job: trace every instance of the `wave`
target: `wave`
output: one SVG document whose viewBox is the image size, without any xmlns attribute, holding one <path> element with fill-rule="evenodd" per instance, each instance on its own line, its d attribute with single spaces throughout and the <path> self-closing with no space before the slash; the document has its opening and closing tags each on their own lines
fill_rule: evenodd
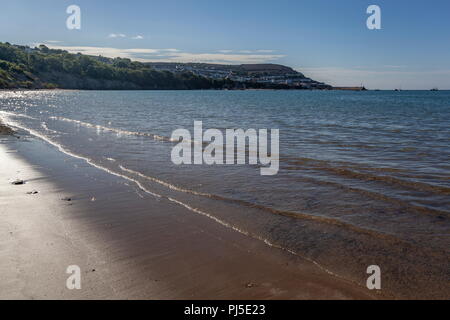
<svg viewBox="0 0 450 320">
<path fill-rule="evenodd" d="M 326 166 L 335 167 L 335 165 L 339 165 L 341 167 L 349 167 L 356 168 L 369 171 L 390 172 L 404 172 L 405 170 L 399 168 L 385 167 L 376 167 L 364 165 L 358 163 L 347 161 L 342 161 L 334 160 L 332 161 L 312 158 L 304 157 L 299 157 L 285 156 L 279 160 L 280 162 L 284 162 L 289 164 L 300 165 L 310 164 L 316 166 L 319 164 Z"/>
<path fill-rule="evenodd" d="M 445 195 L 450 195 L 450 187 L 440 186 L 417 181 L 411 181 L 390 176 L 358 171 L 358 170 L 371 171 L 382 173 L 399 173 L 406 177 L 405 178 L 409 177 L 401 169 L 389 168 L 377 168 L 361 166 L 357 164 L 341 163 L 335 162 L 338 166 L 331 165 L 329 161 L 306 158 L 299 158 L 295 160 L 288 160 L 285 162 L 293 166 L 287 168 L 290 170 L 298 170 L 302 169 L 309 170 L 325 171 L 337 175 L 349 178 L 357 179 L 363 181 L 374 181 L 383 182 L 392 185 L 400 186 L 411 190 L 420 191 L 425 191 Z M 447 180 L 447 177 L 440 177 L 439 180 Z M 415 176 L 411 176 L 411 178 L 416 178 Z M 310 167 L 305 167 L 306 165 Z"/>
<path fill-rule="evenodd" d="M 147 176 L 140 172 L 119 165 L 120 169 L 125 172 L 153 182 L 175 191 L 232 203 L 251 208 L 259 209 L 274 214 L 291 218 L 312 220 L 318 222 L 340 226 L 350 230 L 380 238 L 399 241 L 400 239 L 392 235 L 368 228 L 360 227 L 335 218 L 301 212 L 282 210 L 243 200 L 236 199 L 213 194 L 202 192 L 180 187 L 154 177 Z M 36 136 L 55 146 L 61 151 L 71 156 L 84 160 L 90 164 L 111 174 L 121 177 L 137 184 L 140 189 L 147 193 L 159 198 L 169 198 L 158 194 L 146 188 L 138 180 L 111 170 L 94 163 L 93 160 L 76 154 L 69 151 L 59 144 L 33 130 L 14 123 L 12 125 L 27 131 Z M 95 128 L 117 133 L 131 135 L 148 136 L 158 140 L 161 136 L 149 133 L 145 133 L 122 130 L 89 123 L 78 120 L 70 119 L 62 117 L 51 117 L 51 119 L 74 123 L 91 128 Z M 317 166 L 317 163 L 326 163 L 328 161 L 305 158 L 298 158 L 295 161 L 315 163 L 315 168 L 322 168 L 343 174 L 353 177 L 372 177 L 373 175 L 357 173 L 342 168 Z M 371 193 L 370 196 L 388 201 L 392 200 L 381 195 Z M 418 211 L 427 212 L 434 211 L 423 207 L 414 206 Z M 352 188 L 352 191 L 359 192 L 370 193 L 368 191 Z M 107 158 L 108 161 L 115 162 L 113 158 Z M 384 170 L 384 168 L 371 168 L 375 170 Z M 12 116 L 17 116 L 17 114 L 11 113 L 6 113 Z M 443 214 L 440 210 L 435 214 Z M 395 169 L 387 168 L 386 170 L 397 170 Z"/>
<path fill-rule="evenodd" d="M 381 175 L 377 175 L 355 171 L 348 168 L 322 167 L 319 169 L 331 172 L 335 174 L 340 175 L 346 177 L 355 178 L 364 181 L 377 181 L 386 183 L 390 185 L 395 185 L 403 187 L 409 189 L 417 191 L 423 191 L 435 193 L 445 195 L 450 195 L 450 189 L 449 187 L 433 185 L 421 182 L 415 181 L 410 181 L 401 179 L 391 176 Z"/>
<path fill-rule="evenodd" d="M 420 191 L 430 191 L 445 194 L 450 194 L 450 188 L 442 186 L 435 186 L 419 182 L 413 182 L 384 175 L 378 175 L 356 171 L 353 168 L 349 169 L 349 166 L 355 167 L 359 169 L 385 173 L 386 172 L 401 172 L 404 170 L 393 168 L 381 168 L 362 166 L 352 163 L 345 162 L 337 163 L 341 165 L 340 167 L 330 165 L 329 161 L 309 158 L 295 158 L 289 157 L 284 159 L 287 163 L 296 165 L 300 164 L 302 165 L 306 164 L 314 168 L 312 170 L 323 170 L 347 177 L 354 178 L 365 181 L 381 181 Z M 169 183 L 153 177 L 149 177 L 135 171 L 119 166 L 122 170 L 129 173 L 136 174 L 143 178 L 150 180 L 173 190 L 213 199 L 227 201 L 247 206 L 254 207 L 258 206 L 267 211 L 271 211 L 284 212 L 284 211 L 268 208 L 258 204 L 211 194 L 196 191 L 178 187 Z M 441 215 L 448 212 L 410 204 L 394 198 L 378 193 L 352 187 L 348 187 L 342 184 L 331 182 L 340 186 L 346 188 L 350 191 L 362 193 L 372 198 L 393 203 L 427 214 Z M 151 137 L 155 140 L 174 141 L 170 138 L 150 133 L 130 131 L 107 127 L 69 118 L 52 116 L 50 119 L 73 123 L 90 128 L 95 128 L 120 134 Z M 38 119 L 22 114 L 18 114 L 4 111 L 0 111 L 2 113 L 9 116 L 22 117 L 32 119 Z M 41 125 L 46 131 L 57 134 L 61 134 L 61 132 L 49 129 L 46 123 L 42 121 Z M 287 167 L 288 170 L 309 169 L 302 167 Z M 290 212 L 286 215 L 298 215 L 301 213 L 295 212 Z M 305 214 L 308 216 L 314 216 L 316 215 Z M 108 161 L 113 162 L 111 157 Z"/>
<path fill-rule="evenodd" d="M 25 114 L 15 113 L 1 110 L 0 113 L 1 114 L 8 116 L 12 116 L 17 117 L 30 119 L 35 120 L 40 120 L 38 119 Z"/>
<path fill-rule="evenodd" d="M 61 117 L 51 116 L 50 119 L 55 120 L 78 124 L 78 125 L 83 126 L 89 128 L 99 129 L 105 131 L 113 132 L 120 135 L 138 136 L 149 137 L 155 140 L 160 141 L 175 142 L 179 142 L 179 140 L 157 134 L 142 132 L 131 131 L 108 127 L 96 124 L 94 124 L 78 120 Z"/>
<path fill-rule="evenodd" d="M 41 125 L 42 128 L 47 131 L 55 134 L 63 134 L 62 132 L 50 129 L 48 127 L 46 123 L 47 122 L 42 122 Z"/>
<path fill-rule="evenodd" d="M 244 200 L 236 199 L 209 193 L 201 192 L 177 186 L 154 177 L 148 176 L 140 172 L 127 168 L 122 165 L 118 165 L 120 169 L 128 173 L 133 174 L 139 177 L 156 183 L 175 191 L 181 192 L 194 195 L 236 204 L 250 208 L 258 209 L 263 211 L 282 216 L 298 219 L 304 219 L 332 225 L 336 225 L 360 233 L 373 236 L 382 239 L 389 239 L 397 241 L 403 241 L 395 236 L 372 229 L 360 227 L 343 221 L 339 219 L 318 215 L 295 211 L 282 210 L 265 206 L 264 205 Z"/>
<path fill-rule="evenodd" d="M 345 184 L 337 182 L 329 181 L 322 180 L 317 178 L 301 176 L 294 178 L 300 181 L 306 181 L 311 182 L 315 184 L 332 186 L 338 188 L 345 190 L 345 191 L 357 193 L 363 195 L 372 199 L 379 200 L 391 203 L 399 206 L 405 209 L 411 210 L 421 214 L 437 216 L 448 215 L 450 214 L 450 212 L 448 211 L 425 207 L 424 206 L 412 204 L 402 200 L 377 192 L 359 188 L 349 186 Z"/>
<path fill-rule="evenodd" d="M 51 116 L 50 119 L 73 123 L 82 126 L 89 128 L 94 128 L 94 129 L 107 131 L 122 135 L 137 136 L 149 137 L 157 141 L 161 141 L 175 143 L 181 142 L 181 139 L 175 139 L 166 136 L 153 133 L 142 132 L 125 130 L 114 128 L 104 126 L 90 123 L 78 120 L 61 117 Z M 190 139 L 183 139 L 184 143 L 200 144 L 204 146 L 209 145 L 209 142 L 205 141 L 200 142 Z M 245 146 L 248 148 L 248 145 Z"/>
<path fill-rule="evenodd" d="M 57 148 L 61 152 L 74 158 L 82 160 L 94 167 L 113 175 L 134 183 L 143 191 L 159 199 L 166 199 L 171 202 L 183 207 L 188 210 L 206 217 L 218 223 L 223 226 L 231 229 L 244 235 L 263 242 L 267 245 L 290 253 L 312 263 L 325 272 L 338 278 L 358 284 L 357 282 L 345 278 L 333 272 L 314 260 L 297 252 L 277 244 L 265 238 L 237 227 L 205 211 L 193 207 L 186 203 L 171 197 L 158 194 L 153 192 L 140 183 L 139 181 L 128 176 L 116 172 L 107 168 L 94 163 L 92 159 L 76 154 L 65 148 L 61 145 L 53 141 L 47 137 L 32 129 L 26 127 L 8 118 L 7 117 L 5 123 L 9 126 L 23 130 L 28 132 L 32 135 L 37 137 Z M 158 179 L 153 179 L 162 183 L 168 186 L 173 186 Z M 185 190 L 187 189 L 176 188 L 179 190 Z"/>
</svg>

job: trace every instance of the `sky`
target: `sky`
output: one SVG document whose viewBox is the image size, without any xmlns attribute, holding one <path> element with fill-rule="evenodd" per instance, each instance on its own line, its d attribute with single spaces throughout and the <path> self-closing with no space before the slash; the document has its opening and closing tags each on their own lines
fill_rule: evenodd
<svg viewBox="0 0 450 320">
<path fill-rule="evenodd" d="M 133 0 L 121 1 L 89 0 L 16 0 L 12 1 L 0 0 L 0 41 L 33 46 L 40 44 L 75 52 L 113 57 L 119 56 L 141 61 L 203 62 L 236 64 L 245 63 L 275 63 L 289 66 L 316 80 L 337 86 L 365 86 L 372 89 L 428 89 L 436 87 L 440 89 L 450 89 L 450 0 L 421 1 L 417 0 L 290 0 L 267 1 L 263 0 L 178 0 Z M 81 30 L 70 30 L 65 26 L 69 14 L 65 11 L 69 5 L 78 5 L 81 10 Z M 369 5 L 378 5 L 381 10 L 381 30 L 368 30 L 366 23 L 369 16 L 366 11 Z"/>
</svg>

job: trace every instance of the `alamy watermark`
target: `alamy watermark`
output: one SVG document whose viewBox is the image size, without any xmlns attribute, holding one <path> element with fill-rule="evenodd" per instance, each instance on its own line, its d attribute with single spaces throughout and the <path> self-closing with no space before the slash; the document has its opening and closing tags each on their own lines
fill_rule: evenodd
<svg viewBox="0 0 450 320">
<path fill-rule="evenodd" d="M 371 275 L 367 278 L 366 285 L 369 290 L 380 290 L 381 288 L 381 268 L 377 265 L 371 265 L 366 269 L 367 274 Z"/>
<path fill-rule="evenodd" d="M 74 4 L 67 7 L 66 12 L 69 16 L 66 21 L 66 27 L 70 30 L 81 30 L 81 9 L 78 5 L 74 5 Z M 371 5 L 367 7 L 366 13 L 370 15 L 367 19 L 366 25 L 369 30 L 381 30 L 381 10 L 380 6 L 376 5 Z"/>
<path fill-rule="evenodd" d="M 380 30 L 381 28 L 381 8 L 377 5 L 370 5 L 367 9 L 367 14 L 370 14 L 366 22 L 367 28 L 370 30 Z"/>
<path fill-rule="evenodd" d="M 77 5 L 71 5 L 67 7 L 66 12 L 66 13 L 70 15 L 67 19 L 66 22 L 66 27 L 70 30 L 77 30 L 81 29 L 81 10 L 79 6 Z"/>
<path fill-rule="evenodd" d="M 194 121 L 194 130 L 193 135 L 186 129 L 177 129 L 172 133 L 171 140 L 180 142 L 172 148 L 171 159 L 175 165 L 187 164 L 202 165 L 200 164 L 217 165 L 248 164 L 266 166 L 259 169 L 262 175 L 276 175 L 279 170 L 279 129 L 270 129 L 270 155 L 269 152 L 269 133 L 267 129 L 248 129 L 244 131 L 243 129 L 225 129 L 225 138 L 222 131 L 217 129 L 209 129 L 203 132 L 203 126 L 202 121 Z"/>
<path fill-rule="evenodd" d="M 75 290 L 80 290 L 81 288 L 81 270 L 79 266 L 77 265 L 71 265 L 67 267 L 66 272 L 66 273 L 71 275 L 66 279 L 66 285 L 67 289 L 72 290 L 77 289 Z"/>
</svg>

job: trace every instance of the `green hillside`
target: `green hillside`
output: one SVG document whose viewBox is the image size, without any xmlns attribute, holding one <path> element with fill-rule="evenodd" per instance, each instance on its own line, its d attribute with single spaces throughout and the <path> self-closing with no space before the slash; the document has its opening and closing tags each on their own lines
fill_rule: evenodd
<svg viewBox="0 0 450 320">
<path fill-rule="evenodd" d="M 99 89 L 128 89 L 132 90 L 149 89 L 220 89 L 234 86 L 233 81 L 223 80 L 213 80 L 197 76 L 189 72 L 177 74 L 163 71 L 156 71 L 150 66 L 127 59 L 119 58 L 114 59 L 74 54 L 61 50 L 54 50 L 42 45 L 36 48 L 0 43 L 0 89 L 25 88 Z"/>
<path fill-rule="evenodd" d="M 50 89 L 54 88 L 67 89 L 108 90 L 170 90 L 219 89 L 331 89 L 328 85 L 317 82 L 286 66 L 271 64 L 223 65 L 205 64 L 151 63 L 142 63 L 123 58 L 110 58 L 70 53 L 66 51 L 51 49 L 44 45 L 34 48 L 0 42 L 0 89 Z M 294 81 L 307 81 L 306 85 L 295 85 Z M 265 77 L 272 77 L 269 81 Z"/>
</svg>

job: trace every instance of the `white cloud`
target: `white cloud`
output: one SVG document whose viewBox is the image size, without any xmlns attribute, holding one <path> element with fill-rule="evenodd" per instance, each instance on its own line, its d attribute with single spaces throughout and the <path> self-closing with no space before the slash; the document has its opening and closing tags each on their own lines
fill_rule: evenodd
<svg viewBox="0 0 450 320">
<path fill-rule="evenodd" d="M 216 52 L 223 53 L 230 53 L 234 52 L 247 54 L 256 53 L 256 54 L 261 53 L 272 53 L 276 51 L 274 50 L 261 49 L 257 50 L 240 50 L 236 51 L 232 50 L 219 50 Z"/>
<path fill-rule="evenodd" d="M 406 66 L 400 65 L 387 65 L 383 66 L 384 68 L 395 69 L 402 68 L 406 68 Z"/>
<path fill-rule="evenodd" d="M 276 51 L 272 50 L 260 49 L 258 50 L 241 50 L 237 52 L 247 54 L 256 53 L 272 53 Z"/>
<path fill-rule="evenodd" d="M 261 50 L 256 50 L 256 52 L 263 53 L 272 53 L 276 51 L 274 50 L 260 49 Z"/>
<path fill-rule="evenodd" d="M 110 58 L 121 57 L 143 62 L 196 62 L 219 63 L 241 64 L 242 63 L 261 63 L 272 62 L 284 57 L 284 55 L 266 54 L 251 54 L 211 53 L 198 53 L 184 52 L 178 49 L 169 48 L 165 49 L 149 49 L 135 48 L 125 49 L 106 47 L 76 46 L 63 46 L 46 44 L 50 48 L 65 50 L 72 53 L 80 53 L 88 55 L 110 57 Z"/>
<path fill-rule="evenodd" d="M 125 38 L 126 36 L 126 35 L 121 33 L 115 34 L 117 33 L 112 33 L 107 36 L 110 38 Z"/>
<path fill-rule="evenodd" d="M 274 55 L 252 54 L 238 54 L 216 53 L 199 53 L 180 52 L 172 54 L 169 58 L 168 56 L 168 61 L 179 62 L 198 62 L 221 63 L 229 63 L 233 64 L 248 63 L 260 63 L 271 62 L 279 59 L 285 56 L 283 55 Z"/>
<path fill-rule="evenodd" d="M 127 36 L 125 34 L 121 33 L 112 33 L 108 35 L 108 38 L 126 38 Z M 140 40 L 144 39 L 144 36 L 140 35 L 138 35 L 130 37 L 131 39 L 136 40 Z"/>
<path fill-rule="evenodd" d="M 115 49 L 123 52 L 126 54 L 154 54 L 158 53 L 162 51 L 166 51 L 166 49 Z M 111 48 L 105 48 L 108 49 L 113 49 Z"/>
</svg>

